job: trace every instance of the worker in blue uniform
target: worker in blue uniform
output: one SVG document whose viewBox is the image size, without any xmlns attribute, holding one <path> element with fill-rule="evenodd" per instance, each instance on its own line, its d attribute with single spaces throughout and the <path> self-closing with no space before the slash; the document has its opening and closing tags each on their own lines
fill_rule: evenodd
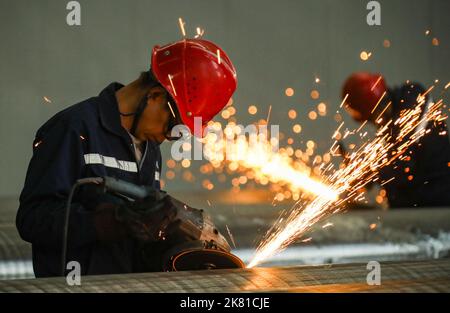
<svg viewBox="0 0 450 313">
<path fill-rule="evenodd" d="M 138 185 L 147 185 L 159 190 L 162 162 L 159 145 L 166 139 L 173 139 L 171 132 L 174 125 L 183 124 L 195 135 L 199 135 L 193 122 L 196 117 L 201 119 L 200 131 L 226 104 L 235 90 L 237 83 L 235 70 L 226 53 L 213 43 L 202 39 L 185 39 L 161 47 L 155 46 L 153 50 L 150 70 L 143 72 L 136 80 L 125 86 L 118 83 L 111 83 L 96 96 L 69 107 L 55 115 L 38 130 L 33 145 L 33 152 L 20 198 L 20 206 L 17 213 L 16 224 L 21 237 L 32 244 L 33 265 L 36 278 L 61 275 L 60 269 L 64 226 L 65 208 L 71 188 L 78 179 L 89 177 L 112 177 Z M 133 204 L 108 194 L 99 194 L 95 187 L 87 186 L 76 193 L 71 204 L 67 243 L 67 260 L 79 262 L 82 275 L 125 273 L 162 270 L 158 267 L 159 252 L 164 249 L 164 242 L 160 239 L 171 213 L 159 210 L 158 215 L 150 215 L 162 200 L 157 197 L 146 199 L 147 203 L 139 203 L 140 207 L 148 208 L 148 213 L 134 210 Z M 221 59 L 214 57 L 219 49 L 221 53 Z"/>
</svg>

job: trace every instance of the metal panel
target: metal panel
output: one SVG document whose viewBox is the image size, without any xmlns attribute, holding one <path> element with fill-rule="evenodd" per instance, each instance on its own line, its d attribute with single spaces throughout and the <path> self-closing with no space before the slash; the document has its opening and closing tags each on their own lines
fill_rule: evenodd
<svg viewBox="0 0 450 313">
<path fill-rule="evenodd" d="M 381 264 L 381 286 L 369 286 L 366 282 L 368 271 L 365 264 L 354 264 L 266 268 L 202 271 L 152 273 L 117 275 L 92 276 L 82 277 L 81 286 L 68 286 L 64 278 L 49 278 L 43 279 L 0 281 L 0 292 L 204 292 L 259 292 L 263 291 L 292 292 L 450 292 L 450 258 L 440 260 L 416 262 L 390 262 Z"/>
<path fill-rule="evenodd" d="M 401 261 L 423 259 L 435 259 L 444 257 L 450 251 L 450 209 L 409 209 L 382 211 L 377 210 L 363 211 L 351 211 L 347 213 L 335 215 L 328 220 L 335 225 L 323 230 L 321 224 L 316 226 L 311 234 L 313 238 L 312 242 L 306 244 L 302 243 L 290 246 L 287 250 L 270 259 L 266 265 L 277 266 L 329 263 L 343 263 L 366 262 L 370 260 L 387 261 Z M 260 210 L 256 208 L 245 208 L 239 217 L 230 210 L 222 210 L 215 212 L 216 218 L 223 231 L 226 225 L 232 230 L 237 246 L 233 251 L 247 263 L 253 254 L 256 240 L 273 222 L 274 212 L 269 210 Z M 14 224 L 0 224 L 0 279 L 29 278 L 33 277 L 33 271 L 31 261 L 31 245 L 20 238 Z M 368 225 L 374 222 L 378 225 L 376 229 L 370 230 Z"/>
</svg>

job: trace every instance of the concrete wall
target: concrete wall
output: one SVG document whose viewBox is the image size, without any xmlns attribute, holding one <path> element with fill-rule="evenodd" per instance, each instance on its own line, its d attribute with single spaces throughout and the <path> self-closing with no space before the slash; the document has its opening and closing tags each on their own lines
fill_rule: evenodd
<svg viewBox="0 0 450 313">
<path fill-rule="evenodd" d="M 342 82 L 348 74 L 356 70 L 378 71 L 384 74 L 389 84 L 399 84 L 407 79 L 418 80 L 429 86 L 436 78 L 440 80 L 439 91 L 450 79 L 449 54 L 450 2 L 446 0 L 380 0 L 382 13 L 382 25 L 370 27 L 366 22 L 366 0 L 350 0 L 214 1 L 192 0 L 188 1 L 102 0 L 80 0 L 83 25 L 70 27 L 66 23 L 66 0 L 0 0 L 0 145 L 0 197 L 17 197 L 22 187 L 31 152 L 31 145 L 36 129 L 56 112 L 79 101 L 96 94 L 111 81 L 130 82 L 140 71 L 148 68 L 151 48 L 154 44 L 161 44 L 180 39 L 177 17 L 184 17 L 188 34 L 193 35 L 196 27 L 200 26 L 206 30 L 204 38 L 216 41 L 226 50 L 238 70 L 239 88 L 233 98 L 237 108 L 239 122 L 247 123 L 256 119 L 247 114 L 248 104 L 257 104 L 260 110 L 255 118 L 265 118 L 269 104 L 273 106 L 271 122 L 281 124 L 281 130 L 289 132 L 293 123 L 287 121 L 287 110 L 295 107 L 299 113 L 298 121 L 303 127 L 300 140 L 314 139 L 324 149 L 330 146 L 329 138 L 336 126 L 331 114 L 314 122 L 308 121 L 306 114 L 321 101 L 328 103 L 328 112 L 334 112 L 340 103 L 339 95 Z M 167 183 L 168 190 L 185 190 L 189 188 L 201 188 L 201 183 L 189 184 L 177 180 Z M 372 51 L 372 57 L 365 63 L 358 56 L 362 50 Z M 321 95 L 319 100 L 311 100 L 309 94 L 312 88 L 317 88 Z M 286 87 L 294 88 L 296 92 L 290 99 L 283 94 Z M 383 48 L 383 39 L 391 40 L 391 48 Z M 433 46 L 430 39 L 435 36 L 440 42 L 439 46 Z M 313 82 L 316 75 L 322 80 L 318 85 Z M 168 157 L 169 145 L 165 143 L 164 152 Z M 43 101 L 44 95 L 50 99 L 51 103 Z M 431 35 L 424 35 L 427 29 L 431 29 Z"/>
</svg>

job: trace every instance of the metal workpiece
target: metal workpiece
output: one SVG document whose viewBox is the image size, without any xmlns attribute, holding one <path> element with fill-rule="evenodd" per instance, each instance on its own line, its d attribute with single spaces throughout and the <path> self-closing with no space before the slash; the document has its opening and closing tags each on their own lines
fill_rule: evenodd
<svg viewBox="0 0 450 313">
<path fill-rule="evenodd" d="M 387 261 L 402 261 L 424 259 L 436 259 L 450 256 L 450 209 L 427 208 L 421 209 L 410 208 L 395 210 L 356 210 L 338 214 L 317 224 L 307 235 L 312 237 L 312 241 L 305 243 L 299 242 L 290 246 L 284 251 L 267 260 L 264 266 L 280 266 L 366 262 L 370 260 Z M 256 246 L 262 236 L 273 223 L 276 216 L 276 210 L 272 207 L 243 207 L 235 211 L 226 207 L 209 207 L 208 209 L 222 233 L 227 239 L 232 235 L 233 248 L 232 252 L 247 264 L 254 255 Z M 14 222 L 0 224 L 0 280 L 7 279 L 18 279 L 34 277 L 31 259 L 31 245 L 21 239 L 14 224 Z M 321 228 L 325 223 L 332 223 L 333 227 Z"/>
<path fill-rule="evenodd" d="M 371 271 L 365 263 L 352 264 L 266 268 L 190 271 L 94 276 L 81 277 L 81 286 L 69 286 L 64 277 L 52 278 L 20 280 L 0 281 L 0 292 L 152 292 L 174 292 L 178 293 L 191 292 L 339 292 L 450 292 L 450 258 L 432 261 L 394 262 L 380 263 L 380 285 L 368 284 L 368 277 Z"/>
</svg>

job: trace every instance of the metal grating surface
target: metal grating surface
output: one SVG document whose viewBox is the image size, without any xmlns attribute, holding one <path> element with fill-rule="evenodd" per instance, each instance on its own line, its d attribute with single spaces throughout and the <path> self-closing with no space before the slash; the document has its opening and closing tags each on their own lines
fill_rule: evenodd
<svg viewBox="0 0 450 313">
<path fill-rule="evenodd" d="M 14 224 L 0 224 L 0 280 L 7 279 L 30 278 L 34 277 L 33 269 L 31 259 L 32 258 L 31 245 L 21 239 Z"/>
<path fill-rule="evenodd" d="M 271 291 L 280 292 L 450 292 L 450 258 L 441 260 L 409 262 L 389 262 L 381 264 L 381 286 L 370 286 L 366 284 L 366 277 L 369 272 L 366 268 L 366 264 L 353 264 L 264 268 L 229 270 L 201 271 L 163 273 L 152 273 L 82 277 L 81 286 L 69 287 L 64 278 L 55 278 L 0 281 L 0 292 L 204 292 L 267 292 Z"/>
<path fill-rule="evenodd" d="M 4 261 L 11 260 L 31 260 L 31 244 L 26 242 L 21 239 L 16 228 L 14 224 L 0 224 L 0 260 Z"/>
</svg>

